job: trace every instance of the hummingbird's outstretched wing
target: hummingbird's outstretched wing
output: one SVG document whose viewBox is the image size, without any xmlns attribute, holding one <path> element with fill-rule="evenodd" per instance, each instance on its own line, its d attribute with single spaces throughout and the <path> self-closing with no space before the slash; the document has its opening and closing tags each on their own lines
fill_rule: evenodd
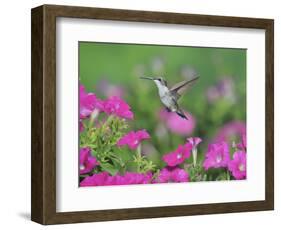
<svg viewBox="0 0 281 230">
<path fill-rule="evenodd" d="M 170 92 L 178 99 L 195 83 L 198 79 L 200 77 L 197 77 L 190 80 L 186 81 L 184 81 L 180 82 L 176 84 L 170 88 Z"/>
</svg>

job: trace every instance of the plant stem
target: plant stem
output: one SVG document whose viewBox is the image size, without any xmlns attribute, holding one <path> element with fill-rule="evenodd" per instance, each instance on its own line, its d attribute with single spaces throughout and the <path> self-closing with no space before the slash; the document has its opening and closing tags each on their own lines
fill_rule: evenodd
<svg viewBox="0 0 281 230">
<path fill-rule="evenodd" d="M 141 167 L 140 164 L 142 159 L 140 158 L 142 158 L 141 155 L 141 144 L 139 144 L 136 151 L 137 166 L 137 171 L 140 172 L 141 171 Z"/>
<path fill-rule="evenodd" d="M 114 117 L 113 115 L 110 115 L 107 119 L 102 126 L 102 131 L 104 131 L 104 130 L 112 121 Z"/>
<path fill-rule="evenodd" d="M 93 109 L 95 110 L 91 113 L 89 123 L 89 127 L 93 127 L 92 126 L 94 122 L 97 118 L 99 114 L 99 110 L 97 109 Z"/>
<path fill-rule="evenodd" d="M 197 149 L 196 148 L 192 150 L 193 162 L 193 166 L 196 167 L 197 159 Z"/>
<path fill-rule="evenodd" d="M 140 160 L 141 157 L 141 144 L 139 144 L 137 148 L 137 155 Z"/>
<path fill-rule="evenodd" d="M 226 174 L 227 180 L 230 180 L 230 175 L 228 170 L 226 168 Z"/>
</svg>

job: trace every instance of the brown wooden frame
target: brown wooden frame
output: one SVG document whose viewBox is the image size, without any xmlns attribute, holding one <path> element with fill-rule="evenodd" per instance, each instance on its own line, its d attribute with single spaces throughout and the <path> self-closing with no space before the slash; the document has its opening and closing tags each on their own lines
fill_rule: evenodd
<svg viewBox="0 0 281 230">
<path fill-rule="evenodd" d="M 32 113 L 32 160 L 31 213 L 31 219 L 42 224 L 51 224 L 98 221 L 164 217 L 205 214 L 223 213 L 266 210 L 274 210 L 274 204 L 274 85 L 274 21 L 270 19 L 232 17 L 186 14 L 123 10 L 67 6 L 45 5 L 32 9 Z M 56 212 L 56 21 L 56 17 L 65 17 L 112 20 L 180 24 L 212 26 L 231 27 L 264 29 L 266 34 L 266 54 L 265 58 L 266 66 L 266 141 L 266 159 L 265 164 L 266 172 L 266 185 L 265 190 L 266 200 L 260 201 L 191 205 L 141 208 L 95 211 L 64 212 L 60 213 Z"/>
</svg>

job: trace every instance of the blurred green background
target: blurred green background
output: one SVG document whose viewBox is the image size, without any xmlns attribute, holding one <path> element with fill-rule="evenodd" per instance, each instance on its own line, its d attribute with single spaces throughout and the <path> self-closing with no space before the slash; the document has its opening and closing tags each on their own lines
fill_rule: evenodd
<svg viewBox="0 0 281 230">
<path fill-rule="evenodd" d="M 86 87 L 87 91 L 92 92 L 102 99 L 115 95 L 122 97 L 131 107 L 134 114 L 134 120 L 130 122 L 131 129 L 146 129 L 151 135 L 151 140 L 145 142 L 144 151 L 154 162 L 161 165 L 161 156 L 176 149 L 179 144 L 184 144 L 186 137 L 197 136 L 204 140 L 199 148 L 199 158 L 202 160 L 208 144 L 215 141 L 219 138 L 225 138 L 230 144 L 237 139 L 241 131 L 246 124 L 246 49 L 186 47 L 151 45 L 119 44 L 109 43 L 79 42 L 79 74 L 80 82 Z M 150 77 L 161 76 L 167 80 L 169 86 L 181 81 L 191 79 L 196 76 L 200 76 L 199 80 L 193 86 L 179 101 L 180 106 L 194 118 L 188 121 L 190 128 L 178 131 L 174 121 L 169 122 L 160 111 L 164 108 L 159 99 L 157 88 L 153 82 L 139 79 L 142 75 Z"/>
</svg>

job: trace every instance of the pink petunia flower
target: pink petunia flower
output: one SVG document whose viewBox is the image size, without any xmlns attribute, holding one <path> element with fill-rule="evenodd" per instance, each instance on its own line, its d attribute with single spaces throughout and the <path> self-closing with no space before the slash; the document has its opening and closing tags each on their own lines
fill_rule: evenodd
<svg viewBox="0 0 281 230">
<path fill-rule="evenodd" d="M 243 151 L 238 151 L 233 154 L 233 160 L 231 160 L 228 164 L 228 168 L 230 172 L 231 172 L 235 179 L 239 180 L 247 178 L 246 177 L 246 153 Z"/>
<path fill-rule="evenodd" d="M 103 104 L 101 100 L 97 98 L 95 94 L 91 93 L 87 93 L 84 86 L 80 84 L 80 94 L 79 92 L 80 99 L 79 97 L 80 103 L 80 118 L 82 118 L 82 119 L 90 116 L 90 115 L 94 110 L 95 109 L 101 110 L 101 112 L 103 108 Z"/>
<path fill-rule="evenodd" d="M 94 174 L 91 176 L 86 177 L 82 182 L 81 180 L 80 186 L 98 186 L 117 185 L 121 185 L 140 184 L 147 184 L 151 182 L 152 178 L 152 174 L 151 172 L 145 173 L 127 172 L 123 175 L 118 174 L 111 176 L 106 172 L 102 172 L 100 173 Z"/>
<path fill-rule="evenodd" d="M 195 166 L 197 162 L 197 145 L 202 142 L 202 139 L 198 137 L 191 137 L 186 140 L 192 145 L 193 164 Z"/>
<path fill-rule="evenodd" d="M 89 176 L 85 178 L 80 182 L 80 186 L 82 187 L 93 186 L 100 186 L 105 185 L 106 181 L 108 180 L 109 174 L 108 172 L 102 172 L 100 173 L 94 174 L 91 176 Z"/>
<path fill-rule="evenodd" d="M 187 138 L 187 141 L 191 144 L 193 149 L 197 147 L 198 144 L 202 142 L 202 139 L 198 137 L 189 137 L 191 138 Z"/>
<path fill-rule="evenodd" d="M 194 117 L 190 114 L 186 112 L 185 113 L 188 119 L 188 120 L 185 119 L 177 115 L 176 113 L 172 112 L 168 112 L 164 109 L 160 111 L 160 118 L 166 125 L 169 130 L 174 133 L 177 134 L 184 136 L 187 136 L 193 133 L 193 131 L 196 125 L 196 121 Z"/>
<path fill-rule="evenodd" d="M 246 126 L 245 122 L 239 121 L 231 121 L 223 126 L 218 132 L 214 140 L 214 142 L 222 142 L 220 141 L 230 142 L 230 143 L 241 136 L 246 133 Z"/>
<path fill-rule="evenodd" d="M 104 111 L 108 114 L 113 114 L 119 117 L 129 119 L 133 119 L 134 114 L 133 113 L 130 109 L 131 109 L 129 105 L 120 98 L 116 96 L 114 96 L 104 101 L 103 106 Z"/>
<path fill-rule="evenodd" d="M 208 150 L 205 156 L 205 159 L 203 163 L 203 167 L 207 170 L 210 168 L 216 168 L 227 167 L 230 160 L 229 150 L 228 146 L 226 142 L 219 142 L 221 143 L 211 144 L 208 146 Z"/>
<path fill-rule="evenodd" d="M 162 183 L 166 183 L 170 181 L 171 179 L 170 177 L 171 171 L 166 168 L 163 168 L 160 172 L 155 182 Z"/>
<path fill-rule="evenodd" d="M 247 147 L 246 133 L 243 133 L 241 137 L 241 142 L 236 145 L 237 148 L 241 150 L 246 151 Z"/>
<path fill-rule="evenodd" d="M 148 172 L 149 173 L 145 173 L 141 174 L 143 173 L 130 172 L 126 172 L 123 177 L 127 185 L 128 184 L 147 184 L 151 181 L 152 177 L 152 173 Z"/>
<path fill-rule="evenodd" d="M 188 182 L 189 180 L 189 176 L 187 172 L 183 169 L 179 168 L 164 168 L 160 171 L 159 175 L 154 182 L 159 183 L 176 182 Z"/>
<path fill-rule="evenodd" d="M 118 145 L 119 147 L 124 145 L 128 145 L 131 150 L 136 149 L 142 140 L 149 139 L 150 137 L 146 130 L 140 130 L 135 132 L 133 131 L 132 131 L 123 136 L 117 143 L 117 147 Z"/>
<path fill-rule="evenodd" d="M 87 147 L 85 148 L 80 149 L 80 174 L 83 174 L 88 173 L 95 167 L 99 164 L 94 156 L 91 155 L 91 151 L 90 148 Z"/>
<path fill-rule="evenodd" d="M 172 167 L 180 164 L 184 162 L 185 160 L 185 159 L 189 158 L 191 153 L 192 147 L 193 146 L 189 143 L 187 143 L 183 145 L 179 145 L 177 149 L 174 151 L 170 153 L 164 155 L 163 157 L 163 161 L 165 161 L 167 165 Z"/>
<path fill-rule="evenodd" d="M 82 132 L 84 131 L 84 126 L 82 121 L 80 119 L 79 122 L 79 131 Z"/>
</svg>

